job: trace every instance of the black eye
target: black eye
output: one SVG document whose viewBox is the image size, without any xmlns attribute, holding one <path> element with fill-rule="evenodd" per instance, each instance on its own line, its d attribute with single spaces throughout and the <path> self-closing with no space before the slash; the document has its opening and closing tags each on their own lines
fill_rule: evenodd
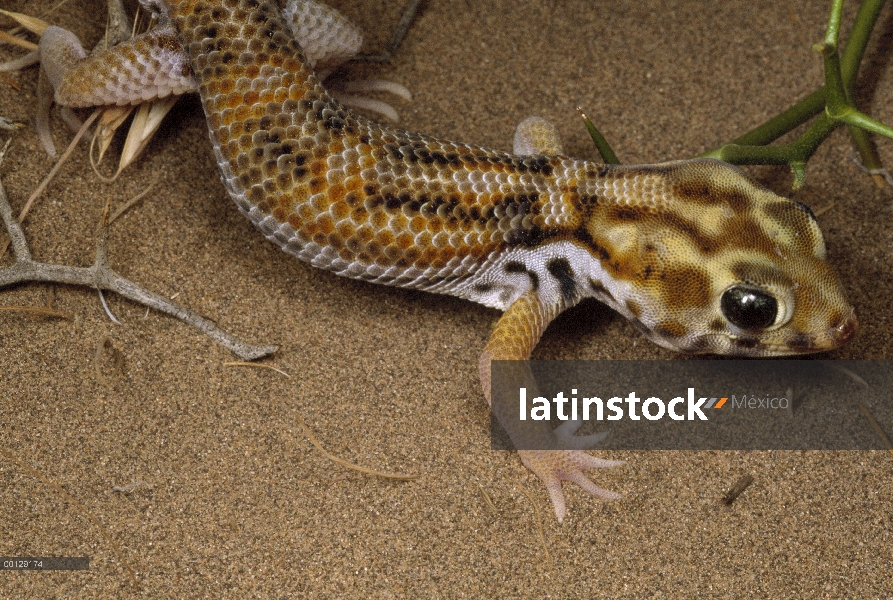
<svg viewBox="0 0 893 600">
<path fill-rule="evenodd" d="M 724 292 L 721 298 L 721 309 L 723 314 L 728 321 L 741 329 L 750 330 L 763 329 L 773 324 L 777 316 L 778 304 L 775 298 L 766 292 L 758 288 L 745 286 L 734 286 Z"/>
</svg>

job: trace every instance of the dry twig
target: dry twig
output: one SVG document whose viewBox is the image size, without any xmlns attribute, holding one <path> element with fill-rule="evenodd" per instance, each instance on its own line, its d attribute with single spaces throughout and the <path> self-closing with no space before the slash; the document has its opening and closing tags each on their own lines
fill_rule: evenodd
<svg viewBox="0 0 893 600">
<path fill-rule="evenodd" d="M 14 216 L 3 186 L 0 182 L 0 215 L 6 227 L 15 256 L 13 264 L 0 270 L 0 288 L 23 282 L 49 282 L 85 286 L 100 290 L 111 291 L 143 305 L 172 316 L 200 330 L 244 360 L 252 360 L 274 353 L 279 347 L 267 345 L 261 346 L 246 343 L 218 327 L 210 321 L 158 294 L 117 274 L 110 266 L 107 258 L 109 218 L 106 211 L 97 237 L 94 264 L 86 268 L 37 262 L 32 259 L 21 225 Z M 8 141 L 0 153 L 0 165 L 9 146 Z"/>
</svg>

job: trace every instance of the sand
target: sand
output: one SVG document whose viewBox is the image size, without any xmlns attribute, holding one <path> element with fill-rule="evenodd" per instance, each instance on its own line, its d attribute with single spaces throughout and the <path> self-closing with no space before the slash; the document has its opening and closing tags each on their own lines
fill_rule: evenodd
<svg viewBox="0 0 893 600">
<path fill-rule="evenodd" d="M 499 313 L 463 300 L 348 281 L 299 262 L 264 240 L 238 212 L 220 184 L 197 99 L 181 100 L 146 154 L 113 184 L 102 183 L 89 168 L 86 146 L 80 146 L 35 207 L 25 226 L 33 254 L 41 260 L 85 266 L 92 261 L 94 232 L 107 196 L 118 205 L 152 184 L 153 192 L 112 226 L 110 261 L 124 275 L 182 303 L 248 341 L 282 346 L 266 363 L 288 373 L 225 366 L 233 355 L 192 328 L 112 294 L 106 300 L 122 325 L 111 323 L 91 289 L 31 284 L 0 291 L 0 305 L 53 303 L 70 321 L 0 315 L 0 555 L 90 556 L 89 572 L 0 572 L 0 597 L 115 597 L 201 598 L 648 597 L 893 597 L 892 455 L 886 452 L 603 452 L 604 457 L 629 460 L 622 468 L 593 473 L 598 484 L 624 496 L 608 503 L 567 485 L 569 515 L 562 525 L 553 517 L 545 490 L 513 454 L 489 450 L 488 412 L 476 379 L 477 358 Z M 387 78 L 412 88 L 413 102 L 395 101 L 403 128 L 509 151 L 515 124 L 534 113 L 556 121 L 571 155 L 596 158 L 574 107 L 583 105 L 627 164 L 687 158 L 735 137 L 812 90 L 822 82 L 821 60 L 809 47 L 822 38 L 829 2 L 678 1 L 550 2 L 428 2 L 391 63 L 348 66 L 341 76 Z M 832 260 L 859 315 L 862 332 L 854 342 L 827 357 L 887 359 L 893 356 L 890 187 L 881 191 L 854 163 L 848 132 L 838 129 L 810 161 L 806 186 L 792 195 L 785 168 L 750 169 L 761 182 L 815 208 L 834 206 L 819 218 Z M 647 341 L 619 315 L 592 301 L 565 314 L 549 329 L 534 356 L 542 359 L 677 358 Z M 889 62 L 893 13 L 883 13 L 865 61 L 856 99 L 877 118 L 893 123 L 893 71 Z M 16 210 L 52 167 L 30 126 L 16 135 L 1 174 Z M 404 2 L 332 2 L 369 32 L 368 50 L 384 46 Z M 102 0 L 71 0 L 47 19 L 73 30 L 92 47 L 106 21 Z M 32 119 L 37 76 L 33 68 L 0 84 L 0 114 L 23 121 Z M 302 418 L 330 452 L 366 467 L 421 475 L 416 482 L 391 481 L 345 469 L 315 450 L 297 423 Z M 136 574 L 139 592 L 100 529 L 73 502 L 23 467 L 24 463 L 62 488 L 102 524 Z M 746 473 L 755 480 L 729 508 L 719 498 Z M 4 8 L 40 14 L 44 2 L 4 0 Z M 55 120 L 56 145 L 63 147 L 72 136 Z M 527 491 L 540 512 L 547 557 Z M 890 162 L 893 144 L 882 139 L 879 153 Z M 145 481 L 127 494 L 112 488 Z M 4 46 L 2 59 L 21 53 Z"/>
</svg>

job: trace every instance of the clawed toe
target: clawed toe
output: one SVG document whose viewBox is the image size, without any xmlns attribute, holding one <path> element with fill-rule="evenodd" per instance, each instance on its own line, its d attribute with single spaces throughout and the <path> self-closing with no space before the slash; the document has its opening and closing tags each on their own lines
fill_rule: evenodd
<svg viewBox="0 0 893 600">
<path fill-rule="evenodd" d="M 619 499 L 622 495 L 596 486 L 582 471 L 587 469 L 615 467 L 626 463 L 621 460 L 609 460 L 597 458 L 580 451 L 520 451 L 522 462 L 543 481 L 551 498 L 554 510 L 559 522 L 562 522 L 566 512 L 566 504 L 562 488 L 561 481 L 565 480 L 576 484 L 591 495 L 606 499 Z"/>
</svg>

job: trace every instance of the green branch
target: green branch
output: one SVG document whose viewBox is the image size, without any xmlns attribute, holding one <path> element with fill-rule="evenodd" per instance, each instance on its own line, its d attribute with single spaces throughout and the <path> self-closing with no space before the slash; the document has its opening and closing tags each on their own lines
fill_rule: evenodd
<svg viewBox="0 0 893 600">
<path fill-rule="evenodd" d="M 805 164 L 825 138 L 837 127 L 844 124 L 849 126 L 864 163 L 870 169 L 881 169 L 880 159 L 865 132 L 871 132 L 893 138 L 893 129 L 858 111 L 852 99 L 853 85 L 869 38 L 885 0 L 863 0 L 851 30 L 850 39 L 842 56 L 838 52 L 838 46 L 843 0 L 833 0 L 824 42 L 813 47 L 823 55 L 825 78 L 824 85 L 785 111 L 730 143 L 700 155 L 736 164 L 787 164 L 795 174 L 794 189 L 799 188 L 805 179 Z M 800 138 L 789 144 L 770 146 L 766 145 L 825 111 Z"/>
</svg>

